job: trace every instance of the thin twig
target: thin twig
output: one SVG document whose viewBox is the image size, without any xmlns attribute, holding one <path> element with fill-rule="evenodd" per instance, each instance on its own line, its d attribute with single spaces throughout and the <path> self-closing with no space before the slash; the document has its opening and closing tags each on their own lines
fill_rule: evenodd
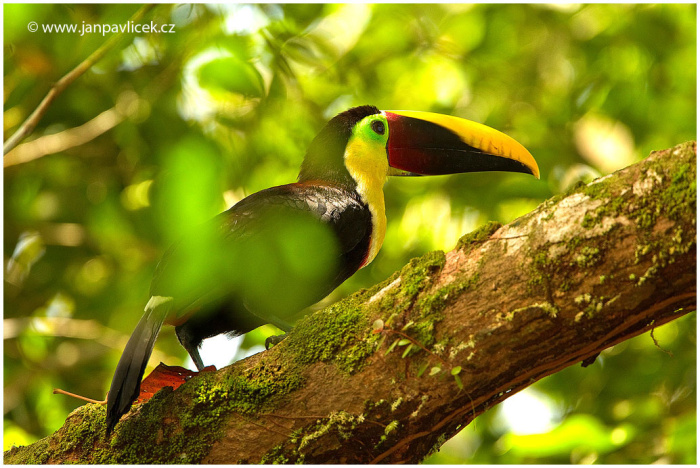
<svg viewBox="0 0 700 468">
<path fill-rule="evenodd" d="M 656 347 L 671 357 L 673 357 L 673 353 L 669 350 L 667 350 L 662 347 L 661 347 L 659 343 L 654 335 L 655 328 L 653 326 L 650 331 L 650 335 Z"/>
<path fill-rule="evenodd" d="M 94 118 L 82 125 L 64 130 L 58 133 L 42 136 L 27 142 L 21 143 L 5 155 L 3 164 L 5 168 L 32 161 L 50 154 L 54 154 L 89 142 L 118 125 L 126 119 L 138 114 L 143 107 L 141 100 L 150 105 L 157 100 L 164 90 L 170 86 L 173 74 L 174 64 L 178 60 L 173 60 L 170 65 L 157 76 L 143 91 L 140 96 L 132 91 L 124 91 L 118 96 L 116 105 L 109 109 L 104 111 Z"/>
<path fill-rule="evenodd" d="M 92 399 L 66 391 L 61 389 L 56 388 L 53 390 L 53 394 L 62 394 L 91 403 L 99 404 L 104 406 L 107 402 L 107 400 L 101 401 L 96 400 Z"/>
<path fill-rule="evenodd" d="M 117 105 L 103 112 L 83 125 L 60 132 L 56 134 L 45 135 L 16 147 L 5 155 L 3 166 L 6 168 L 12 166 L 25 163 L 42 157 L 46 155 L 60 152 L 66 149 L 81 145 L 93 139 L 111 129 L 123 121 L 126 116 L 118 112 Z"/>
<path fill-rule="evenodd" d="M 38 106 L 26 120 L 21 125 L 13 135 L 4 143 L 3 154 L 5 155 L 21 141 L 26 137 L 32 133 L 38 123 L 47 111 L 52 102 L 73 82 L 88 70 L 107 54 L 111 49 L 115 47 L 125 34 L 125 31 L 112 36 L 101 46 L 87 58 L 55 83 Z M 129 20 L 137 24 L 143 17 L 154 5 L 144 5 Z"/>
</svg>

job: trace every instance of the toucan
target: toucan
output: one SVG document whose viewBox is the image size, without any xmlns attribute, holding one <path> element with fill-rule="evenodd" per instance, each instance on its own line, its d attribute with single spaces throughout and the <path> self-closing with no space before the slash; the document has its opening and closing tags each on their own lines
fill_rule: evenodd
<svg viewBox="0 0 700 468">
<path fill-rule="evenodd" d="M 295 314 L 321 300 L 357 271 L 372 262 L 382 246 L 386 229 L 383 187 L 388 176 L 438 175 L 480 171 L 505 171 L 527 173 L 539 178 L 539 169 L 533 157 L 523 146 L 507 135 L 478 123 L 447 115 L 413 111 L 381 111 L 372 105 L 350 108 L 332 118 L 311 142 L 302 163 L 297 182 L 266 189 L 246 197 L 169 248 L 156 266 L 150 290 L 150 299 L 120 358 L 108 393 L 106 431 L 108 436 L 139 395 L 141 381 L 162 323 L 173 325 L 178 339 L 200 371 L 205 367 L 198 350 L 204 339 L 225 333 L 231 336 L 241 335 L 265 324 L 272 324 L 286 332 L 290 331 Z"/>
</svg>

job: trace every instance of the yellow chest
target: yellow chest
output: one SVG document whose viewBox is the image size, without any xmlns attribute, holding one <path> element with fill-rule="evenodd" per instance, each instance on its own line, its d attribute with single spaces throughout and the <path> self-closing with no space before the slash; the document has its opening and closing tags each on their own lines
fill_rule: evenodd
<svg viewBox="0 0 700 468">
<path fill-rule="evenodd" d="M 363 202 L 367 204 L 372 216 L 372 232 L 368 255 L 363 267 L 371 263 L 378 253 L 384 241 L 386 230 L 386 219 L 383 187 L 387 177 L 388 163 L 383 148 L 375 148 L 363 141 L 353 141 L 346 146 L 345 159 L 346 167 L 357 184 L 357 191 Z"/>
<path fill-rule="evenodd" d="M 386 231 L 386 223 L 385 206 L 383 192 L 381 186 L 379 190 L 358 184 L 358 192 L 361 196 L 363 201 L 368 205 L 372 216 L 372 232 L 368 254 L 367 258 L 362 267 L 367 265 L 372 262 L 380 250 L 384 240 Z"/>
</svg>

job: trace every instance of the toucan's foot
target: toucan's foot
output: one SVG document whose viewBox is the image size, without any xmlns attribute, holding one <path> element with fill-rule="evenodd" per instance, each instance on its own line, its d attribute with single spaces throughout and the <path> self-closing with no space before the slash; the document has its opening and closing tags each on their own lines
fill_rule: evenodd
<svg viewBox="0 0 700 468">
<path fill-rule="evenodd" d="M 265 348 L 268 350 L 282 341 L 287 335 L 287 333 L 285 333 L 281 335 L 277 335 L 269 336 L 265 341 Z"/>
</svg>

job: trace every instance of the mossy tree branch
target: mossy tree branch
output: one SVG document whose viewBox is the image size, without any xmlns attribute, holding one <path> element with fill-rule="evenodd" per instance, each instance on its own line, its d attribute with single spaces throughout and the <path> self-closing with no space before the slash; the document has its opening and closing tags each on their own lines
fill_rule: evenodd
<svg viewBox="0 0 700 468">
<path fill-rule="evenodd" d="M 101 463 L 249 462 L 366 463 L 418 462 L 487 409 L 543 377 L 590 358 L 605 349 L 696 309 L 696 143 L 691 142 L 653 154 L 642 162 L 547 201 L 536 210 L 506 226 L 491 224 L 463 238 L 450 253 L 434 252 L 412 262 L 384 282 L 303 319 L 286 340 L 269 351 L 251 357 L 219 371 L 198 376 L 174 391 L 165 388 L 122 420 L 112 440 L 104 440 L 104 408 L 89 403 L 72 413 L 61 430 L 29 447 L 14 448 L 4 454 L 6 463 L 68 462 Z"/>
</svg>

